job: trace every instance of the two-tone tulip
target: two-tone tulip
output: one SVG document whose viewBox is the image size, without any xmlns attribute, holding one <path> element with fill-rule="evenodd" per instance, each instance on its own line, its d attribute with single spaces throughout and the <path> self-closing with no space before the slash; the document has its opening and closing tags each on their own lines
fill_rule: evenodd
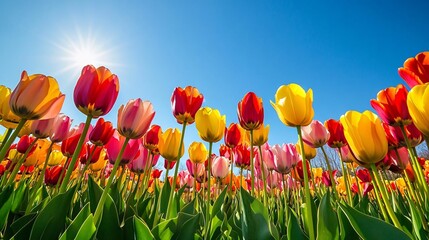
<svg viewBox="0 0 429 240">
<path fill-rule="evenodd" d="M 151 154 L 159 155 L 159 151 L 158 146 L 159 140 L 161 137 L 162 133 L 162 129 L 159 125 L 153 124 L 155 125 L 152 125 L 143 137 L 143 145 L 153 153 Z"/>
<path fill-rule="evenodd" d="M 183 89 L 180 87 L 175 88 L 171 97 L 171 105 L 174 116 L 179 124 L 184 124 L 182 123 L 191 124 L 195 121 L 195 115 L 198 110 L 201 106 L 204 98 L 202 94 L 198 90 L 196 87 L 188 86 Z"/>
<path fill-rule="evenodd" d="M 11 95 L 11 89 L 3 85 L 0 85 L 0 125 L 4 126 L 5 128 L 12 129 L 16 128 L 16 127 L 19 122 L 21 118 L 12 112 L 9 104 Z"/>
<path fill-rule="evenodd" d="M 123 136 L 128 138 L 133 139 L 141 138 L 146 132 L 149 128 L 152 121 L 155 115 L 152 104 L 148 101 L 143 101 L 139 98 L 134 100 L 130 100 L 126 105 L 121 105 L 118 111 L 118 125 L 117 129 L 119 133 Z"/>
<path fill-rule="evenodd" d="M 69 116 L 61 113 L 56 116 L 52 122 L 52 124 L 49 139 L 53 142 L 57 143 L 62 141 L 69 136 L 68 135 L 68 134 L 72 121 Z"/>
<path fill-rule="evenodd" d="M 423 84 L 429 82 L 429 52 L 422 52 L 413 57 L 407 59 L 404 63 L 403 67 L 399 68 L 398 71 L 399 74 L 411 88 L 417 85 Z"/>
<path fill-rule="evenodd" d="M 109 142 L 105 145 L 108 155 L 110 164 L 115 164 L 115 163 L 126 140 L 126 138 L 118 133 L 116 130 Z M 137 157 L 139 153 L 138 151 L 141 144 L 141 139 L 130 139 L 127 143 L 124 151 L 122 155 L 121 159 L 119 159 L 121 165 L 122 164 L 123 165 L 128 163 L 136 157 Z"/>
</svg>

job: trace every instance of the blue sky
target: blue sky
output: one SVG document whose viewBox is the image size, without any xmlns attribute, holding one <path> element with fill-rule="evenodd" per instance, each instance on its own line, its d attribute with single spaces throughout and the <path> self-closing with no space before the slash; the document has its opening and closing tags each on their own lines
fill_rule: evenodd
<svg viewBox="0 0 429 240">
<path fill-rule="evenodd" d="M 17 84 L 22 70 L 27 70 L 29 74 L 40 73 L 51 75 L 57 79 L 63 92 L 67 95 L 63 112 L 71 116 L 76 124 L 84 120 L 84 116 L 74 106 L 72 93 L 85 57 L 72 57 L 79 51 L 93 56 L 86 56 L 94 65 L 103 64 L 120 78 L 120 93 L 115 106 L 106 118 L 116 123 L 117 108 L 131 99 L 138 97 L 152 101 L 156 112 L 154 123 L 160 124 L 163 128 L 180 127 L 175 121 L 170 109 L 170 97 L 174 87 L 191 85 L 196 87 L 206 96 L 203 105 L 219 109 L 221 113 L 227 115 L 227 124 L 237 122 L 236 105 L 247 91 L 253 91 L 263 99 L 265 110 L 265 123 L 271 126 L 269 143 L 297 142 L 296 130 L 282 125 L 270 104 L 278 87 L 283 84 L 298 83 L 306 89 L 313 88 L 315 119 L 322 121 L 331 118 L 337 119 L 348 110 L 362 111 L 371 108 L 369 102 L 381 89 L 403 83 L 396 71 L 407 58 L 429 49 L 429 33 L 427 25 L 429 1 L 409 3 L 394 1 L 221 1 L 70 1 L 66 3 L 54 1 L 7 1 L 0 3 L 0 83 L 12 88 Z M 195 125 L 191 125 L 186 132 L 185 144 L 200 140 L 195 129 Z"/>
</svg>

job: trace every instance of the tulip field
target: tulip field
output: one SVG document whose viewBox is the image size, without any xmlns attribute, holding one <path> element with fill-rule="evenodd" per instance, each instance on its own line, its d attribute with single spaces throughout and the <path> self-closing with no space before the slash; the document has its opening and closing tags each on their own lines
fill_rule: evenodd
<svg viewBox="0 0 429 240">
<path fill-rule="evenodd" d="M 280 86 L 270 102 L 285 128 L 295 128 L 299 142 L 268 144 L 270 127 L 264 120 L 264 104 L 256 92 L 249 92 L 237 103 L 237 116 L 227 116 L 237 121 L 228 125 L 220 110 L 202 106 L 204 97 L 195 86 L 175 87 L 171 96 L 172 115 L 177 121 L 177 128 L 164 128 L 152 122 L 156 112 L 150 100 L 132 99 L 119 107 L 116 126 L 102 118 L 110 112 L 117 99 L 119 90 L 119 78 L 106 67 L 85 66 L 75 85 L 73 98 L 76 108 L 87 117 L 85 122 L 72 126 L 72 119 L 61 111 L 65 98 L 55 78 L 41 74 L 29 74 L 24 70 L 15 88 L 0 85 L 0 125 L 4 126 L 0 142 L 0 239 L 257 239 L 429 239 L 429 159 L 415 148 L 429 145 L 429 52 L 423 52 L 406 60 L 398 72 L 405 84 L 383 89 L 369 101 L 374 111 L 347 111 L 338 119 L 314 120 L 313 91 L 292 83 Z M 184 138 L 187 128 L 196 128 L 200 137 L 186 147 Z M 312 162 L 318 151 L 324 162 L 322 167 L 316 167 Z M 157 161 L 164 161 L 164 168 L 157 168 Z M 340 160 L 334 164 L 332 153 Z M 186 171 L 179 171 L 179 166 L 186 166 Z M 182 158 L 186 150 L 190 159 Z"/>
</svg>

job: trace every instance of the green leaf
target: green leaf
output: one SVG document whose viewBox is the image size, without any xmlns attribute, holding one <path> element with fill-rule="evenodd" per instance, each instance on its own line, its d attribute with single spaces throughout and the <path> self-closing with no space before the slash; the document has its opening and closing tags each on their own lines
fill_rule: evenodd
<svg viewBox="0 0 429 240">
<path fill-rule="evenodd" d="M 424 238 L 427 234 L 424 230 L 422 221 L 423 217 L 416 208 L 416 206 L 414 202 L 410 200 L 409 202 L 410 206 L 411 216 L 413 228 L 413 232 L 415 235 L 417 239 L 422 240 L 426 238 Z"/>
<path fill-rule="evenodd" d="M 221 208 L 225 200 L 225 196 L 227 191 L 227 188 L 225 188 L 219 196 L 215 202 L 212 209 L 212 215 L 210 233 L 210 238 L 211 238 L 215 237 L 213 235 L 217 229 L 218 228 L 221 226 L 222 222 L 223 213 L 221 210 Z"/>
<path fill-rule="evenodd" d="M 121 229 L 119 223 L 119 218 L 116 206 L 112 198 L 108 193 L 105 201 L 101 220 L 100 224 L 97 230 L 97 238 L 100 239 L 121 239 Z"/>
<path fill-rule="evenodd" d="M 29 239 L 30 237 L 31 229 L 36 218 L 36 213 L 30 213 L 29 215 L 25 215 L 13 222 L 10 226 L 14 233 L 14 236 L 10 239 Z M 4 239 L 8 239 L 7 235 Z"/>
<path fill-rule="evenodd" d="M 125 221 L 125 225 L 123 229 L 124 235 L 124 239 L 128 240 L 141 239 L 154 239 L 154 237 L 151 232 L 149 228 L 145 222 L 136 216 L 134 216 L 129 218 Z"/>
<path fill-rule="evenodd" d="M 167 209 L 168 205 L 169 197 L 171 191 L 171 187 L 169 181 L 166 181 L 162 188 L 160 198 L 161 196 L 160 203 L 160 207 L 161 213 L 166 214 Z M 173 216 L 175 215 L 173 214 L 172 214 Z M 177 215 L 177 210 L 176 213 Z"/>
<path fill-rule="evenodd" d="M 319 206 L 317 217 L 317 240 L 326 240 L 339 239 L 339 229 L 337 216 L 331 205 L 330 200 L 330 195 L 329 190 L 323 197 Z"/>
<path fill-rule="evenodd" d="M 351 207 L 340 203 L 339 207 L 344 213 L 347 217 L 354 230 L 358 233 L 361 238 L 366 239 L 379 239 L 382 235 L 383 239 L 411 239 L 408 235 L 399 229 L 381 220 L 368 215 L 362 213 L 356 210 Z"/>
<path fill-rule="evenodd" d="M 95 213 L 97 206 L 103 192 L 103 189 L 93 180 L 92 176 L 89 176 L 88 181 L 88 195 L 90 204 L 90 208 L 92 213 Z"/>
<path fill-rule="evenodd" d="M 0 195 L 0 205 L 1 203 L 0 212 L 0 229 L 3 229 L 7 222 L 8 216 L 11 209 L 14 197 L 14 196 L 13 185 L 6 187 L 6 189 L 1 192 Z"/>
<path fill-rule="evenodd" d="M 69 212 L 71 206 L 71 202 L 74 192 L 74 187 L 62 194 L 59 194 L 52 199 L 41 211 L 36 218 L 30 234 L 30 240 L 44 239 L 57 239 L 61 233 L 65 228 L 66 221 L 66 217 Z"/>
<path fill-rule="evenodd" d="M 173 236 L 174 239 L 193 239 L 195 234 L 199 228 L 199 218 L 201 217 L 201 213 L 195 214 L 197 215 L 192 215 L 184 213 L 179 212 L 178 216 L 178 220 L 177 227 L 178 232 L 177 236 Z"/>
<path fill-rule="evenodd" d="M 299 224 L 298 219 L 294 211 L 289 207 L 289 211 L 290 213 L 287 230 L 287 238 L 290 239 L 304 239 L 304 240 L 308 239 L 301 228 Z"/>
<path fill-rule="evenodd" d="M 96 229 L 95 225 L 93 221 L 93 216 L 90 211 L 90 207 L 88 202 L 82 209 L 70 225 L 62 235 L 59 240 L 67 240 L 74 239 L 78 240 L 83 239 L 91 239 L 96 230 Z"/>
<path fill-rule="evenodd" d="M 152 229 L 152 233 L 156 240 L 157 239 L 172 239 L 173 236 L 176 231 L 177 225 L 177 223 L 178 217 L 166 220 L 165 220 L 161 222 Z"/>
<path fill-rule="evenodd" d="M 301 205 L 302 211 L 302 216 L 304 228 L 305 232 L 308 233 L 309 231 L 309 227 L 308 225 L 310 221 L 309 222 L 307 211 L 309 211 L 309 208 L 306 203 L 304 203 Z M 310 196 L 311 199 L 310 204 L 312 216 L 314 232 L 316 232 L 316 224 L 315 224 L 317 221 L 317 209 L 314 201 L 317 200 L 317 198 L 314 200 L 313 197 Z"/>
<path fill-rule="evenodd" d="M 359 239 L 359 237 L 358 235 L 351 225 L 349 221 L 344 213 L 339 207 L 339 204 L 337 207 L 337 214 L 339 222 L 340 232 L 340 239 L 343 240 L 352 240 Z"/>
<path fill-rule="evenodd" d="M 244 239 L 274 239 L 270 232 L 268 214 L 267 210 L 263 204 L 259 201 L 251 196 L 248 192 L 241 188 L 241 194 L 240 196 L 242 204 L 242 231 Z"/>
<path fill-rule="evenodd" d="M 11 212 L 15 213 L 19 212 L 21 208 L 26 207 L 27 203 L 28 193 L 28 188 L 24 181 L 22 182 L 14 192 L 14 199 L 11 208 Z"/>
</svg>

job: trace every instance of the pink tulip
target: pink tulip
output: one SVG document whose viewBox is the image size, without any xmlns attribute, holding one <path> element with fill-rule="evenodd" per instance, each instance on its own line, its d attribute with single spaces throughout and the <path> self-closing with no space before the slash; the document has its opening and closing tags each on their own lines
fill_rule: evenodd
<svg viewBox="0 0 429 240">
<path fill-rule="evenodd" d="M 128 164 L 129 169 L 133 172 L 138 173 L 143 173 L 147 164 L 148 158 L 149 153 L 150 153 L 148 149 L 144 148 L 144 147 L 141 143 L 139 146 L 138 152 L 139 152 L 137 156 L 130 162 Z"/>
<path fill-rule="evenodd" d="M 302 127 L 302 137 L 304 142 L 310 146 L 314 148 L 322 147 L 322 146 L 326 144 L 330 137 L 330 134 L 326 128 L 320 121 L 314 120 L 313 120 L 310 125 Z"/>
<path fill-rule="evenodd" d="M 274 155 L 274 163 L 276 168 L 273 170 L 275 170 L 280 173 L 285 174 L 289 173 L 291 170 L 297 163 L 300 159 L 300 155 L 298 153 L 295 145 L 290 143 L 288 144 L 284 144 L 281 146 L 277 144 L 273 146 L 271 148 Z"/>
<path fill-rule="evenodd" d="M 189 159 L 186 161 L 186 165 L 189 172 L 192 176 L 197 178 L 203 176 L 205 172 L 205 167 L 203 163 L 192 163 Z"/>
<path fill-rule="evenodd" d="M 179 182 L 179 186 L 181 187 L 186 186 L 186 188 L 192 188 L 194 184 L 194 179 L 192 175 L 187 171 L 182 171 L 178 173 Z"/>
<path fill-rule="evenodd" d="M 409 162 L 410 157 L 409 156 L 408 150 L 404 147 L 397 149 L 397 154 L 395 150 L 389 150 L 388 155 L 392 160 L 394 166 L 395 166 L 401 170 L 401 171 L 405 169 Z"/>
<path fill-rule="evenodd" d="M 224 178 L 228 175 L 229 169 L 229 161 L 227 158 L 220 156 L 216 156 L 218 157 L 215 157 L 212 163 L 212 176 L 216 177 L 214 178 L 218 178 L 222 179 Z"/>
<path fill-rule="evenodd" d="M 31 126 L 30 127 L 32 135 L 38 138 L 43 139 L 49 137 L 51 132 L 52 124 L 54 122 L 54 118 L 48 118 L 50 119 L 35 120 L 31 122 Z"/>
<path fill-rule="evenodd" d="M 341 152 L 342 161 L 348 163 L 355 161 L 357 161 L 350 149 L 348 145 L 344 146 L 340 148 Z"/>
<path fill-rule="evenodd" d="M 117 131 L 115 131 L 115 132 L 106 146 L 106 149 L 108 153 L 109 159 L 110 164 L 114 164 L 124 143 L 125 143 L 125 137 L 119 135 Z M 137 154 L 139 154 L 139 148 L 141 144 L 142 144 L 141 139 L 132 139 L 128 141 L 128 142 L 124 152 L 122 156 L 121 163 L 122 164 L 126 164 L 130 162 L 132 160 L 137 157 Z"/>
<path fill-rule="evenodd" d="M 67 115 L 61 113 L 56 117 L 55 117 L 52 123 L 51 131 L 50 134 L 50 138 L 52 142 L 60 142 L 67 138 L 68 136 L 68 132 L 70 128 L 72 121 Z"/>
<path fill-rule="evenodd" d="M 268 169 L 267 166 L 267 161 L 274 163 L 274 157 L 273 153 L 270 148 L 268 144 L 264 144 L 265 147 L 263 147 L 261 148 L 262 152 L 262 157 L 264 168 L 264 172 L 265 176 L 268 176 L 268 171 L 270 171 L 273 169 Z M 261 163 L 261 157 L 259 152 L 259 150 L 255 156 L 255 163 L 256 177 L 261 178 L 262 180 Z M 273 170 L 275 167 L 274 165 Z"/>
<path fill-rule="evenodd" d="M 133 139 L 141 138 L 148 130 L 153 119 L 155 114 L 152 104 L 148 101 L 143 101 L 139 98 L 134 100 L 130 100 L 125 106 L 122 104 L 118 111 L 118 131 L 122 136 L 127 137 Z"/>
</svg>

